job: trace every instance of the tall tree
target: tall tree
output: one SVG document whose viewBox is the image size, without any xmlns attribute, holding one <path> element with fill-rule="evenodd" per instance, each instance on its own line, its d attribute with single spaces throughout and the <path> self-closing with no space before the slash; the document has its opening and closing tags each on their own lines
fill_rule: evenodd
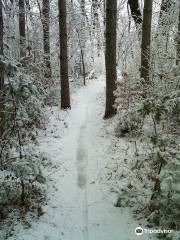
<svg viewBox="0 0 180 240">
<path fill-rule="evenodd" d="M 137 0 L 128 0 L 128 3 L 130 7 L 131 13 L 131 15 L 135 23 L 135 24 L 137 28 L 139 24 L 142 23 L 142 15 L 140 10 L 139 1 Z"/>
<path fill-rule="evenodd" d="M 153 0 L 145 0 L 144 5 L 143 15 L 142 34 L 141 53 L 141 78 L 143 78 L 145 84 L 148 84 L 150 80 L 149 78 L 150 74 L 150 53 L 151 35 L 151 30 L 152 12 L 152 6 Z"/>
<path fill-rule="evenodd" d="M 78 36 L 79 47 L 80 47 L 82 68 L 81 72 L 83 73 L 83 77 L 84 85 L 86 84 L 86 73 L 84 57 L 85 45 L 86 45 L 85 42 L 86 41 L 85 38 L 86 34 L 85 30 L 86 26 L 85 22 L 86 16 L 85 4 L 85 0 L 81 0 L 81 16 L 82 14 L 81 21 L 81 28 L 80 35 L 78 30 L 76 27 L 76 31 Z"/>
<path fill-rule="evenodd" d="M 42 11 L 42 17 L 41 15 L 43 30 L 43 37 L 44 55 L 44 61 L 46 69 L 45 72 L 45 77 L 50 78 L 51 76 L 51 70 L 50 53 L 50 25 L 49 27 L 50 21 L 50 15 L 49 17 L 50 5 L 49 0 L 43 0 Z"/>
<path fill-rule="evenodd" d="M 104 30 L 103 28 L 104 32 L 104 41 L 105 39 L 106 25 L 106 0 L 103 0 L 103 24 Z"/>
<path fill-rule="evenodd" d="M 98 14 L 98 10 L 99 4 L 98 0 L 92 0 L 92 18 L 93 28 L 94 30 L 97 26 L 99 19 L 97 18 L 99 18 Z"/>
<path fill-rule="evenodd" d="M 162 0 L 161 2 L 160 11 L 158 23 L 158 32 L 161 27 L 161 31 L 162 35 L 166 36 L 167 35 L 168 37 L 169 33 L 168 29 L 169 27 L 169 22 L 168 18 L 170 13 L 170 9 L 172 4 L 172 0 Z"/>
<path fill-rule="evenodd" d="M 0 57 L 3 57 L 3 37 L 4 39 L 3 27 L 4 23 L 3 25 L 3 7 L 2 0 L 0 0 Z M 4 70 L 2 62 L 0 60 L 0 90 L 4 89 L 3 88 L 4 82 Z"/>
<path fill-rule="evenodd" d="M 169 8 L 171 7 L 172 1 L 173 0 L 162 0 L 161 3 L 160 11 L 159 20 L 161 20 L 163 13 L 168 13 Z"/>
<path fill-rule="evenodd" d="M 116 110 L 114 107 L 115 99 L 114 92 L 116 89 L 117 72 L 116 69 L 116 50 L 117 32 L 117 28 L 116 30 L 117 24 L 117 0 L 107 0 L 106 3 L 106 31 L 105 35 L 106 39 L 105 62 L 106 72 L 106 105 L 105 114 L 104 118 L 108 118 L 116 114 Z"/>
<path fill-rule="evenodd" d="M 20 57 L 22 57 L 26 56 L 26 29 L 25 12 L 25 4 L 24 0 L 19 0 L 19 26 L 20 42 Z"/>
<path fill-rule="evenodd" d="M 99 10 L 102 8 L 100 7 L 102 3 L 98 0 L 92 0 L 92 11 L 91 16 L 92 20 L 93 32 L 96 37 L 97 41 L 97 52 L 98 56 L 100 56 L 101 44 L 100 38 L 101 30 L 100 23 Z"/>
<path fill-rule="evenodd" d="M 3 91 L 4 85 L 4 66 L 1 59 L 2 58 L 4 54 L 3 53 L 3 40 L 4 36 L 3 31 L 3 5 L 2 0 L 0 0 L 0 92 Z M 3 127 L 3 99 L 0 98 L 0 135 L 2 135 Z"/>
<path fill-rule="evenodd" d="M 58 0 L 59 16 L 59 30 L 60 48 L 60 69 L 61 87 L 61 108 L 64 109 L 70 108 L 70 97 L 69 86 L 68 67 L 68 58 L 67 39 L 67 31 L 66 14 L 67 16 L 66 9 L 66 0 Z"/>
<path fill-rule="evenodd" d="M 179 65 L 180 61 L 180 2 L 179 4 L 179 14 L 178 25 L 177 40 L 176 39 L 177 45 L 177 55 L 176 58 L 177 56 L 176 65 Z"/>
<path fill-rule="evenodd" d="M 80 5 L 81 9 L 81 13 L 84 18 L 85 18 L 86 15 L 85 10 L 85 0 L 81 0 Z"/>
</svg>

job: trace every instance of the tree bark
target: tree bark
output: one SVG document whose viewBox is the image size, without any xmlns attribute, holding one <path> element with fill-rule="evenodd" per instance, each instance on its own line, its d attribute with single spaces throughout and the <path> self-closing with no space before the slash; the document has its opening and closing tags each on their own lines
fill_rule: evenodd
<svg viewBox="0 0 180 240">
<path fill-rule="evenodd" d="M 67 34 L 66 11 L 66 0 L 58 0 L 59 14 L 59 29 L 60 47 L 60 69 L 61 87 L 61 108 L 64 109 L 70 108 L 70 99 L 69 86 L 68 67 L 68 58 L 67 39 Z"/>
<path fill-rule="evenodd" d="M 25 24 L 26 26 L 25 15 L 25 4 L 24 0 L 19 0 L 19 26 L 20 42 L 20 56 L 21 58 L 26 56 L 26 28 Z"/>
<path fill-rule="evenodd" d="M 131 15 L 135 23 L 136 27 L 138 27 L 140 23 L 141 25 L 142 21 L 142 15 L 140 9 L 139 3 L 138 0 L 128 0 L 128 3 L 130 7 L 131 13 Z"/>
<path fill-rule="evenodd" d="M 162 0 L 161 5 L 159 18 L 160 22 L 163 15 L 163 13 L 168 13 L 169 8 L 171 7 L 172 1 L 173 0 Z"/>
<path fill-rule="evenodd" d="M 0 0 L 0 57 L 1 58 L 2 58 L 3 58 L 4 54 L 3 49 L 3 41 L 4 35 L 3 30 L 4 26 L 3 21 L 3 7 L 2 0 Z M 0 96 L 0 136 L 2 135 L 3 131 L 3 121 L 4 117 L 3 110 L 3 100 Z M 2 59 L 0 59 L 0 92 L 3 91 L 4 85 L 4 66 L 1 60 Z"/>
<path fill-rule="evenodd" d="M 161 29 L 162 36 L 163 35 L 165 36 L 166 35 L 168 36 L 169 35 L 168 26 L 169 28 L 169 23 L 167 22 L 170 22 L 166 20 L 168 19 L 167 16 L 169 15 L 169 11 L 172 3 L 172 0 L 162 0 L 161 4 L 159 17 L 158 24 L 158 29 L 157 29 L 159 33 L 159 29 Z M 158 36 L 158 33 L 157 34 Z"/>
<path fill-rule="evenodd" d="M 177 56 L 176 65 L 179 65 L 180 61 L 180 2 L 179 4 L 179 14 L 178 25 L 177 40 L 176 39 L 177 45 L 177 51 L 176 58 Z"/>
<path fill-rule="evenodd" d="M 50 7 L 49 0 L 43 0 L 42 13 L 42 18 L 43 34 L 43 38 L 44 56 L 44 63 L 46 68 L 45 71 L 45 77 L 47 78 L 51 78 L 51 69 L 50 52 L 50 26 L 49 28 L 50 19 L 49 15 Z"/>
<path fill-rule="evenodd" d="M 98 13 L 98 7 L 99 5 L 98 0 L 92 0 L 92 14 L 93 28 L 94 30 L 97 26 L 97 24 L 99 20 L 97 19 L 99 18 Z"/>
<path fill-rule="evenodd" d="M 0 0 L 0 57 L 2 58 L 4 56 L 3 47 L 4 32 L 3 31 L 4 26 L 3 19 L 3 7 L 2 0 Z M 0 63 L 0 91 L 2 91 L 4 86 L 4 66 L 1 60 Z"/>
<path fill-rule="evenodd" d="M 106 46 L 105 57 L 106 77 L 106 105 L 105 114 L 104 118 L 108 118 L 116 114 L 116 110 L 113 105 L 114 105 L 115 101 L 114 91 L 116 90 L 116 82 L 117 78 L 116 63 L 116 51 L 117 31 L 116 29 L 117 25 L 117 0 L 107 0 L 106 5 L 106 35 L 105 33 L 106 39 Z"/>
<path fill-rule="evenodd" d="M 85 0 L 81 0 L 81 16 L 82 14 L 81 22 L 81 26 L 80 35 L 77 29 L 76 30 L 76 31 L 78 35 L 79 47 L 80 47 L 81 57 L 82 72 L 83 74 L 84 84 L 84 86 L 86 82 L 85 78 L 86 74 L 84 56 L 86 44 L 85 42 L 86 40 L 86 31 L 85 33 L 86 26 L 85 21 L 86 17 L 85 6 Z"/>
<path fill-rule="evenodd" d="M 145 85 L 150 83 L 150 53 L 151 35 L 151 30 L 152 12 L 152 6 L 153 0 L 145 0 L 143 14 L 142 34 L 141 53 L 141 78 L 144 79 L 143 82 Z"/>
<path fill-rule="evenodd" d="M 106 29 L 106 0 L 103 0 L 103 24 L 104 30 L 103 28 L 104 32 L 104 47 L 105 45 L 105 41 L 106 35 L 105 37 Z"/>
<path fill-rule="evenodd" d="M 81 0 L 81 4 L 80 2 L 81 6 L 80 4 L 81 9 L 81 13 L 85 20 L 86 15 L 85 10 L 85 0 Z"/>
</svg>

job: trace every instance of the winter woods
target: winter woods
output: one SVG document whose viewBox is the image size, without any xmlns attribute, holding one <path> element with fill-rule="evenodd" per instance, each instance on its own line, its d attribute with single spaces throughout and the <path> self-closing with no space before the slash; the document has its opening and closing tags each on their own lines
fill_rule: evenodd
<svg viewBox="0 0 180 240">
<path fill-rule="evenodd" d="M 109 136 L 106 140 L 112 139 L 109 145 L 110 160 L 103 170 L 105 184 L 111 186 L 111 190 L 117 194 L 116 207 L 127 207 L 134 213 L 135 218 L 146 222 L 146 226 L 170 229 L 174 230 L 174 234 L 165 234 L 163 239 L 178 240 L 177 235 L 180 229 L 179 215 L 180 197 L 179 189 L 180 179 L 179 175 L 180 165 L 179 139 L 180 125 L 180 87 L 179 82 L 180 72 L 179 68 L 180 60 L 180 5 L 178 0 L 145 0 L 141 1 L 123 0 L 0 0 L 0 227 L 0 232 L 3 228 L 5 219 L 10 219 L 9 212 L 17 210 L 17 219 L 23 219 L 28 212 L 39 218 L 43 213 L 43 205 L 49 197 L 45 190 L 49 177 L 49 171 L 56 169 L 58 164 L 53 165 L 57 147 L 49 143 L 51 152 L 47 155 L 40 143 L 42 139 L 46 140 L 56 132 L 55 127 L 48 129 L 55 111 L 58 115 L 57 120 L 62 129 L 62 135 L 68 131 L 68 135 L 73 137 L 77 130 L 79 138 L 84 138 L 86 128 L 89 123 L 88 118 L 93 113 L 92 109 L 97 107 L 91 103 L 97 102 L 101 123 L 114 126 L 114 132 L 108 132 Z M 77 129 L 72 130 L 67 123 L 67 116 L 71 116 L 75 111 L 78 116 L 71 119 L 77 122 Z M 105 85 L 103 96 L 99 96 L 95 89 L 101 86 L 101 80 Z M 69 138 L 69 153 L 73 152 L 74 141 Z M 90 85 L 93 90 L 92 96 L 85 94 Z M 86 120 L 81 127 L 79 122 L 81 118 Z M 82 104 L 76 112 L 79 99 Z M 81 142 L 90 141 L 87 136 Z M 5 239 L 9 238 L 12 233 L 7 233 Z M 88 155 L 81 145 L 80 150 Z M 77 155 L 83 158 L 77 148 Z M 53 138 L 61 139 L 58 134 Z M 64 157 L 59 155 L 58 162 Z"/>
</svg>

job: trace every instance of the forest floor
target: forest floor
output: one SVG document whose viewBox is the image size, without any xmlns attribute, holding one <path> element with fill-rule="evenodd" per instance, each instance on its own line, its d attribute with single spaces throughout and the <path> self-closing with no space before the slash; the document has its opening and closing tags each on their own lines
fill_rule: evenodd
<svg viewBox="0 0 180 240">
<path fill-rule="evenodd" d="M 44 214 L 40 217 L 39 221 L 32 222 L 30 228 L 24 229 L 23 225 L 17 224 L 15 230 L 15 235 L 9 238 L 11 240 L 106 240 L 129 240 L 140 239 L 134 234 L 134 229 L 138 226 L 138 222 L 134 220 L 132 214 L 128 208 L 118 208 L 114 207 L 117 197 L 111 193 L 101 179 L 106 164 L 112 157 L 111 146 L 111 142 L 114 135 L 114 127 L 111 120 L 103 120 L 105 82 L 101 78 L 92 81 L 85 87 L 83 87 L 72 96 L 72 109 L 67 111 L 61 111 L 57 108 L 53 107 L 50 111 L 50 121 L 47 127 L 46 135 L 40 137 L 39 149 L 42 150 L 53 163 L 53 167 L 51 172 L 47 171 L 48 181 L 47 193 L 48 197 L 47 205 L 43 207 Z M 141 239 L 151 239 L 149 235 L 145 234 Z"/>
</svg>

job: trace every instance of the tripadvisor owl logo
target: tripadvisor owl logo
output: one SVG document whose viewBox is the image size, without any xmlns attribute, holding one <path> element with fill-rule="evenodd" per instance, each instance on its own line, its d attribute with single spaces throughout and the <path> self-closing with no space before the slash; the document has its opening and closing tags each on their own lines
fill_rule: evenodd
<svg viewBox="0 0 180 240">
<path fill-rule="evenodd" d="M 139 236 L 142 235 L 143 235 L 144 231 L 143 228 L 139 227 L 138 226 L 135 230 L 135 234 Z"/>
</svg>

